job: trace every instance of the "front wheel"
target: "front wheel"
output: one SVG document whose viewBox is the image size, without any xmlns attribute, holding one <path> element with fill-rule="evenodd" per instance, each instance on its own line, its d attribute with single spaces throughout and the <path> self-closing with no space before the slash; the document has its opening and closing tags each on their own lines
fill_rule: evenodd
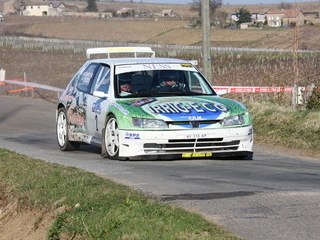
<svg viewBox="0 0 320 240">
<path fill-rule="evenodd" d="M 64 108 L 60 108 L 58 111 L 58 115 L 56 123 L 56 134 L 58 143 L 60 150 L 65 151 L 74 150 L 78 148 L 79 147 L 79 143 L 77 142 L 73 142 L 69 141 L 68 134 L 68 123 L 66 111 Z"/>
<path fill-rule="evenodd" d="M 119 139 L 119 131 L 117 122 L 116 118 L 112 115 L 111 115 L 107 117 L 105 129 L 103 131 L 103 139 L 102 152 L 102 156 L 107 157 L 110 159 L 114 159 L 119 160 L 119 152 L 120 148 Z"/>
</svg>

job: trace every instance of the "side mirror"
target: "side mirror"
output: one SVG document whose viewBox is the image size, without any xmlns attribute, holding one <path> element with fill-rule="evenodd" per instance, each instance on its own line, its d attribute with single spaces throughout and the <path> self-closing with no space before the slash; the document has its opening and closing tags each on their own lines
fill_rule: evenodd
<svg viewBox="0 0 320 240">
<path fill-rule="evenodd" d="M 110 95 L 104 92 L 100 91 L 93 91 L 93 96 L 101 98 L 106 98 L 110 97 Z"/>
</svg>

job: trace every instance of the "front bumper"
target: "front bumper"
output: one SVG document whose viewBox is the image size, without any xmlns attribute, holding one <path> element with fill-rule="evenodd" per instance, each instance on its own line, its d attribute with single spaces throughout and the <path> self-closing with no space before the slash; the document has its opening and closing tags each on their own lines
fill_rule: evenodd
<svg viewBox="0 0 320 240">
<path fill-rule="evenodd" d="M 247 126 L 247 127 L 215 129 L 199 129 L 156 131 L 139 131 L 119 130 L 119 134 L 120 148 L 119 157 L 155 156 L 163 156 L 170 155 L 175 157 L 190 158 L 217 157 L 241 155 L 245 155 L 247 153 L 252 153 L 253 139 L 253 133 L 252 126 Z"/>
</svg>

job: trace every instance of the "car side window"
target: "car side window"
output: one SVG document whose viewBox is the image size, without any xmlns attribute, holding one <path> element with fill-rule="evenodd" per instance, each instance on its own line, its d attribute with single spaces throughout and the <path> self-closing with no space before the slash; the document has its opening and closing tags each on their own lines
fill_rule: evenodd
<svg viewBox="0 0 320 240">
<path fill-rule="evenodd" d="M 98 64 L 90 64 L 83 72 L 79 77 L 78 83 L 77 85 L 77 89 L 80 91 L 88 93 L 90 90 L 91 83 L 95 75 L 95 73 L 97 69 L 99 66 Z"/>
<path fill-rule="evenodd" d="M 109 89 L 110 83 L 110 68 L 109 66 L 101 65 L 99 69 L 93 82 L 92 92 L 95 91 L 101 91 L 105 93 L 107 93 Z"/>
</svg>

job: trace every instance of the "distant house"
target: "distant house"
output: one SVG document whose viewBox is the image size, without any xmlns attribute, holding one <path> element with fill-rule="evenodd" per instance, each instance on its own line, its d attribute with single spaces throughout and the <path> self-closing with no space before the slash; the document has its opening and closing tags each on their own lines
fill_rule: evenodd
<svg viewBox="0 0 320 240">
<path fill-rule="evenodd" d="M 315 10 L 304 10 L 303 12 L 306 24 L 307 23 L 319 23 L 320 21 L 320 10 L 313 9 Z"/>
<path fill-rule="evenodd" d="M 306 18 L 319 19 L 320 15 L 320 11 L 319 10 L 317 11 L 303 11 L 303 13 L 305 17 Z"/>
<path fill-rule="evenodd" d="M 34 3 L 24 5 L 20 11 L 20 14 L 26 16 L 57 16 L 61 15 L 61 13 L 68 10 L 63 2 L 57 1 L 54 1 L 45 3 L 44 2 Z"/>
<path fill-rule="evenodd" d="M 106 11 L 101 11 L 99 14 L 99 18 L 105 19 L 106 18 L 112 18 L 114 14 L 112 11 L 104 10 Z"/>
<path fill-rule="evenodd" d="M 164 11 L 163 9 L 159 15 L 160 17 L 164 17 L 165 19 L 165 17 L 172 18 L 176 17 L 176 15 L 172 9 L 164 9 Z"/>
<path fill-rule="evenodd" d="M 274 27 L 287 27 L 293 24 L 299 25 L 303 25 L 304 23 L 304 14 L 299 10 L 293 10 L 289 9 L 291 10 L 277 10 L 269 11 L 267 14 L 267 21 L 269 26 Z"/>
<path fill-rule="evenodd" d="M 171 9 L 165 9 L 160 12 L 155 13 L 155 15 L 153 16 L 164 18 L 171 18 L 182 19 L 181 15 L 175 12 Z"/>
<path fill-rule="evenodd" d="M 266 13 L 252 13 L 251 15 L 251 19 L 253 24 L 262 23 L 264 23 L 266 19 Z M 231 13 L 229 16 L 229 17 L 231 21 L 231 23 L 234 23 L 238 21 L 239 19 L 237 15 L 237 13 Z"/>
<path fill-rule="evenodd" d="M 239 19 L 236 13 L 232 13 L 229 15 L 229 19 L 231 20 L 231 23 L 237 22 Z"/>
<path fill-rule="evenodd" d="M 135 12 L 134 9 L 130 8 L 122 8 L 116 12 L 116 16 L 119 17 L 133 17 L 135 16 Z"/>
<path fill-rule="evenodd" d="M 266 13 L 252 13 L 251 18 L 253 24 L 263 23 L 265 22 L 267 17 Z"/>
</svg>

